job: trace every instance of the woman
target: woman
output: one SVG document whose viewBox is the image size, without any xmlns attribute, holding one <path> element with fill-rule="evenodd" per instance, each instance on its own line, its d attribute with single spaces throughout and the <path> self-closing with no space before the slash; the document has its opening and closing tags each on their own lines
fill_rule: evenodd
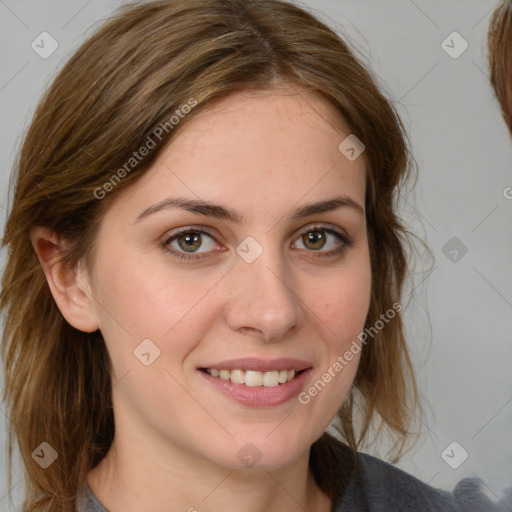
<svg viewBox="0 0 512 512">
<path fill-rule="evenodd" d="M 13 202 L 3 241 L 10 250 L 3 278 L 1 302 L 6 318 L 3 341 L 5 391 L 10 414 L 10 444 L 16 438 L 28 477 L 23 511 L 153 511 L 216 510 L 281 511 L 482 510 L 464 484 L 453 494 L 430 487 L 389 464 L 358 452 L 372 433 L 389 433 L 395 441 L 390 455 L 397 460 L 408 442 L 417 405 L 416 387 L 402 328 L 401 288 L 407 273 L 405 254 L 408 235 L 394 207 L 397 195 L 412 166 L 402 122 L 369 73 L 334 31 L 295 5 L 275 0 L 161 0 L 125 7 L 84 43 L 59 74 L 38 107 L 19 156 Z M 336 416 L 342 442 L 325 432 Z"/>
</svg>

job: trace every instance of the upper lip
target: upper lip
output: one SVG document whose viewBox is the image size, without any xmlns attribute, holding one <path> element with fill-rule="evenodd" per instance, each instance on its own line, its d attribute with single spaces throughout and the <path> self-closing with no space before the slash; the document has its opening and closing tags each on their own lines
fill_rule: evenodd
<svg viewBox="0 0 512 512">
<path fill-rule="evenodd" d="M 309 362 L 292 358 L 283 358 L 270 360 L 266 360 L 255 358 L 244 358 L 242 359 L 235 359 L 224 361 L 201 367 L 203 369 L 209 369 L 228 370 L 239 369 L 265 372 L 267 371 L 286 370 L 296 370 L 301 371 L 309 368 L 313 365 Z"/>
</svg>

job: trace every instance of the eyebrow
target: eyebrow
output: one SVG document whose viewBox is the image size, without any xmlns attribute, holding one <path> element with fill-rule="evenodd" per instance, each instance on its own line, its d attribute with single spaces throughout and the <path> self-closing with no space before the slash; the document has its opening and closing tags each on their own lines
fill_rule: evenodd
<svg viewBox="0 0 512 512">
<path fill-rule="evenodd" d="M 137 223 L 151 215 L 157 212 L 174 208 L 180 208 L 193 213 L 239 223 L 243 222 L 244 217 L 241 213 L 233 209 L 225 207 L 221 205 L 196 199 L 191 199 L 176 197 L 170 197 L 146 209 L 136 218 L 135 223 Z M 365 209 L 354 200 L 348 196 L 338 196 L 330 199 L 314 203 L 307 204 L 295 210 L 292 217 L 295 220 L 304 218 L 311 215 L 331 211 L 343 207 L 347 207 L 355 210 L 365 216 Z"/>
</svg>

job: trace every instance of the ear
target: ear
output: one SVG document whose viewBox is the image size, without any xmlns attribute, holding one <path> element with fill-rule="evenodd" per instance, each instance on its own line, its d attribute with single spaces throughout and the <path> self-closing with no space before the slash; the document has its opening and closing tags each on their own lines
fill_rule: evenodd
<svg viewBox="0 0 512 512">
<path fill-rule="evenodd" d="M 52 294 L 59 309 L 67 322 L 77 329 L 86 332 L 94 332 L 99 328 L 96 315 L 89 277 L 85 268 L 79 264 L 77 270 L 60 262 L 67 244 L 60 239 L 55 233 L 46 227 L 36 226 L 31 229 L 30 234 L 31 241 L 44 272 Z"/>
</svg>

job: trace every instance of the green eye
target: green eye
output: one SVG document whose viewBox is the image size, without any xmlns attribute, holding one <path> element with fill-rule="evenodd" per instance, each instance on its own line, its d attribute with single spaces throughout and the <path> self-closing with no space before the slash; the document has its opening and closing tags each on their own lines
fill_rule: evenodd
<svg viewBox="0 0 512 512">
<path fill-rule="evenodd" d="M 310 231 L 306 233 L 301 236 L 303 244 L 307 247 L 313 250 L 317 250 L 321 249 L 325 246 L 326 242 L 326 237 L 324 233 L 318 229 L 314 231 Z"/>
<path fill-rule="evenodd" d="M 202 230 L 188 228 L 172 235 L 161 245 L 174 256 L 180 259 L 198 260 L 209 256 L 210 252 L 220 252 L 224 249 L 210 234 Z M 317 256 L 323 256 L 327 257 L 339 254 L 352 245 L 352 241 L 348 237 L 342 233 L 321 225 L 310 227 L 302 232 L 294 244 L 292 244 L 292 248 L 296 249 L 305 250 L 310 253 L 317 253 Z"/>
<path fill-rule="evenodd" d="M 299 238 L 300 243 L 297 249 L 305 249 L 309 252 L 317 251 L 319 256 L 331 256 L 342 252 L 348 247 L 352 245 L 352 241 L 345 235 L 332 229 L 327 228 L 323 226 L 313 226 L 302 232 Z"/>
<path fill-rule="evenodd" d="M 220 248 L 220 246 L 211 235 L 202 230 L 188 229 L 175 234 L 168 238 L 163 245 L 175 256 L 182 259 L 201 258 L 207 256 L 207 253 Z"/>
<path fill-rule="evenodd" d="M 193 252 L 198 249 L 199 249 L 202 243 L 202 235 L 197 232 L 191 232 L 183 235 L 179 235 L 176 239 L 180 248 L 187 252 Z"/>
</svg>

